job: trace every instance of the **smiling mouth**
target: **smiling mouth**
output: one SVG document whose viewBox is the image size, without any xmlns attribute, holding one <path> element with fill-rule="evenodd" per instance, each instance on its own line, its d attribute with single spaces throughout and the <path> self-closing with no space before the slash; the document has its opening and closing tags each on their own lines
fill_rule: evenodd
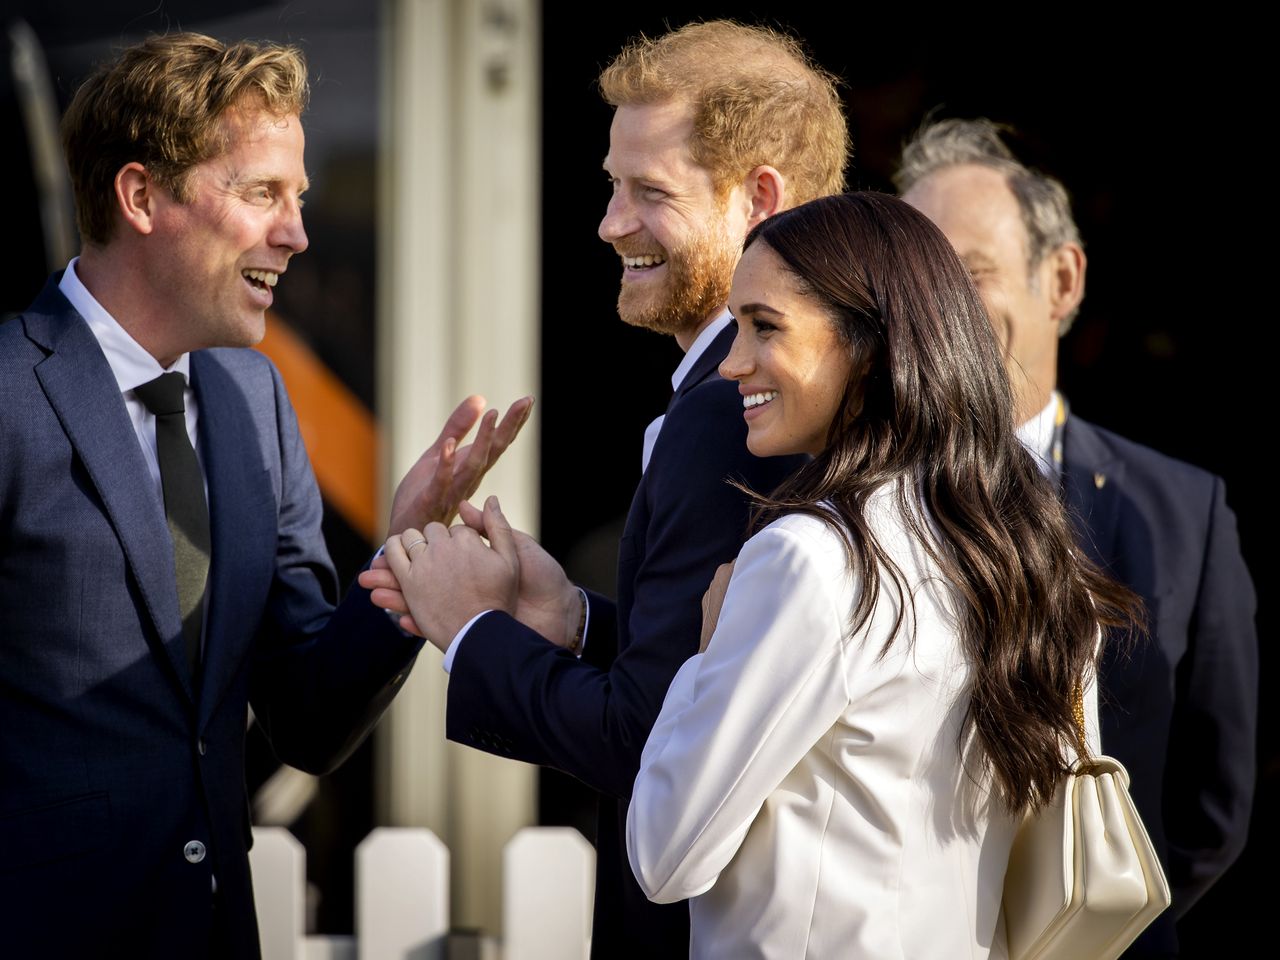
<svg viewBox="0 0 1280 960">
<path fill-rule="evenodd" d="M 253 269 L 242 270 L 242 275 L 250 285 L 259 290 L 269 290 L 277 285 L 279 278 L 279 273 L 270 271 Z"/>
<path fill-rule="evenodd" d="M 746 395 L 742 397 L 744 409 L 750 409 L 756 408 L 766 404 L 778 397 L 778 392 L 773 390 L 758 393 Z"/>
<path fill-rule="evenodd" d="M 659 254 L 650 254 L 639 256 L 621 256 L 624 267 L 629 270 L 644 270 L 651 269 L 666 263 L 666 258 Z"/>
</svg>

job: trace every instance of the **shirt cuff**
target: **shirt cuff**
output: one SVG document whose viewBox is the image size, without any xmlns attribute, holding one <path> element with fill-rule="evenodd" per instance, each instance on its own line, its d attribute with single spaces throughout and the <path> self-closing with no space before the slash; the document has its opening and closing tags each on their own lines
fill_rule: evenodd
<svg viewBox="0 0 1280 960">
<path fill-rule="evenodd" d="M 452 665 L 458 648 L 463 638 L 477 620 L 493 610 L 487 609 L 473 616 L 455 635 L 445 653 L 442 663 L 442 667 L 446 673 L 451 673 Z"/>
<path fill-rule="evenodd" d="M 589 597 L 583 588 L 577 587 L 583 605 L 584 613 L 584 618 L 582 636 L 576 656 L 580 659 L 585 649 L 589 629 L 590 615 L 590 610 Z"/>
</svg>

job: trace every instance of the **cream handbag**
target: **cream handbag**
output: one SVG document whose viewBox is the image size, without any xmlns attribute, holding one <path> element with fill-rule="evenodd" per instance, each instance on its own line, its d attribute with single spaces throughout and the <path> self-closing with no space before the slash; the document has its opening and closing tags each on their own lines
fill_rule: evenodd
<svg viewBox="0 0 1280 960">
<path fill-rule="evenodd" d="M 1059 785 L 1050 804 L 1020 825 L 1013 844 L 1003 887 L 1003 907 L 1010 960 L 1112 960 L 1120 955 L 1152 920 L 1170 904 L 1170 889 L 1149 837 L 1128 792 L 1129 776 L 1123 765 L 1110 757 L 1081 759 Z"/>
</svg>

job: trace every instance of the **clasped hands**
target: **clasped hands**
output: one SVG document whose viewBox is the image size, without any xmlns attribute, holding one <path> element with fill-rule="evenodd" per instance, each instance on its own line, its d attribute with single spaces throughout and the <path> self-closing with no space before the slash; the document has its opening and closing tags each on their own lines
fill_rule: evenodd
<svg viewBox="0 0 1280 960">
<path fill-rule="evenodd" d="M 499 425 L 496 410 L 480 418 L 485 400 L 475 395 L 464 400 L 451 415 L 439 437 L 404 477 L 393 500 L 391 533 L 383 553 L 357 580 L 370 591 L 372 603 L 399 615 L 402 629 L 425 638 L 444 652 L 462 626 L 486 609 L 506 611 L 557 645 L 569 646 L 574 639 L 581 614 L 581 597 L 558 563 L 527 534 L 512 529 L 494 496 L 489 498 L 482 512 L 467 502 L 488 470 L 506 450 L 528 418 L 533 400 L 529 397 L 514 402 Z M 480 428 L 473 444 L 457 447 L 479 418 Z M 456 512 L 463 522 L 449 527 Z"/>
<path fill-rule="evenodd" d="M 573 642 L 581 614 L 580 595 L 557 562 L 529 535 L 511 528 L 495 497 L 490 496 L 481 511 L 466 501 L 459 504 L 460 523 L 450 527 L 435 521 L 421 530 L 410 528 L 388 539 L 383 556 L 358 578 L 361 585 L 372 590 L 371 599 L 377 605 L 400 614 L 400 626 L 408 632 L 422 636 L 443 652 L 461 629 L 478 614 L 490 610 L 505 611 L 556 645 L 567 647 Z"/>
<path fill-rule="evenodd" d="M 391 530 L 384 552 L 357 579 L 375 604 L 398 615 L 401 629 L 425 638 L 444 653 L 458 632 L 478 614 L 492 609 L 506 612 L 556 645 L 567 648 L 575 642 L 583 611 L 580 594 L 556 561 L 532 537 L 511 527 L 495 497 L 489 497 L 481 511 L 468 502 L 485 474 L 516 437 L 529 415 L 534 400 L 528 396 L 513 403 L 499 425 L 496 410 L 484 416 L 474 443 L 458 448 L 459 441 L 472 429 L 484 408 L 484 398 L 472 395 L 455 408 L 438 438 L 403 478 L 393 500 Z M 704 596 L 700 652 L 705 651 L 714 631 L 734 565 L 722 564 Z M 456 512 L 462 522 L 449 527 Z"/>
</svg>

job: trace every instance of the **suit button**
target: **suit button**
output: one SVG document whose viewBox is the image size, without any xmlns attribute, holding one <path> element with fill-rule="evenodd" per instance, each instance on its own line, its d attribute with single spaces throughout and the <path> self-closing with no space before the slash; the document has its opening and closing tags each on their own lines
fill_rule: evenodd
<svg viewBox="0 0 1280 960">
<path fill-rule="evenodd" d="M 203 861 L 206 855 L 206 847 L 202 842 L 193 840 L 187 843 L 184 848 L 184 855 L 187 861 L 194 864 Z"/>
<path fill-rule="evenodd" d="M 205 740 L 202 738 L 197 741 L 197 749 L 200 756 L 206 755 L 207 749 L 207 745 Z"/>
</svg>

